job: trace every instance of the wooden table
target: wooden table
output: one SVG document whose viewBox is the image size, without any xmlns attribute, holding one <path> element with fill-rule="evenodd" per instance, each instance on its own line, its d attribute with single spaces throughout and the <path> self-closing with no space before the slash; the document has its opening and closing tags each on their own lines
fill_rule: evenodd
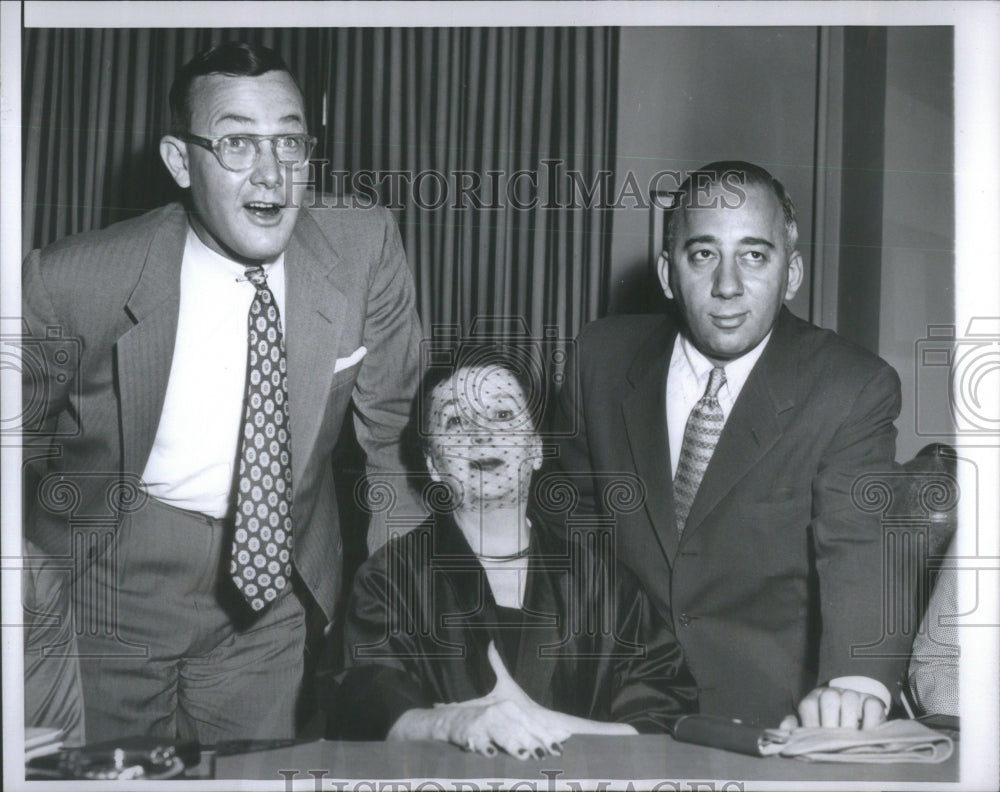
<svg viewBox="0 0 1000 792">
<path fill-rule="evenodd" d="M 316 741 L 272 750 L 215 758 L 215 779 L 258 779 L 284 782 L 290 778 L 302 782 L 322 778 L 322 785 L 309 784 L 308 789 L 378 791 L 369 785 L 336 785 L 336 780 L 445 779 L 526 779 L 535 783 L 516 787 L 520 790 L 549 790 L 564 786 L 567 780 L 615 781 L 644 780 L 640 788 L 667 790 L 740 790 L 739 784 L 726 785 L 726 781 L 821 782 L 892 784 L 956 782 L 959 774 L 958 746 L 948 761 L 940 764 L 819 764 L 775 757 L 756 758 L 675 741 L 665 736 L 608 737 L 576 736 L 564 743 L 562 756 L 522 762 L 504 755 L 492 759 L 470 754 L 448 744 L 420 741 L 395 743 Z M 423 786 L 426 791 L 443 789 L 465 792 L 499 788 L 468 783 Z M 692 785 L 694 780 L 715 780 L 713 787 Z M 393 785 L 380 787 L 387 792 L 394 789 Z M 396 792 L 405 792 L 406 787 L 396 786 Z M 594 783 L 577 788 L 594 788 Z"/>
</svg>

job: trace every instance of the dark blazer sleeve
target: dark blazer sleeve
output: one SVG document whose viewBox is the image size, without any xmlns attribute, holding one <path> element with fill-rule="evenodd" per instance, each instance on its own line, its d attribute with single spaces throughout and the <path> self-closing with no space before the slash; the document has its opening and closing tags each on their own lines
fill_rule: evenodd
<svg viewBox="0 0 1000 792">
<path fill-rule="evenodd" d="M 892 424 L 901 410 L 900 382 L 894 370 L 883 363 L 860 389 L 847 415 L 823 453 L 813 484 L 813 530 L 822 624 L 819 657 L 818 680 L 821 684 L 841 675 L 865 675 L 880 680 L 894 693 L 909 647 L 888 637 L 880 652 L 883 658 L 851 657 L 851 648 L 880 640 L 887 625 L 883 624 L 883 592 L 887 570 L 883 568 L 883 534 L 878 516 L 861 511 L 852 490 L 859 477 L 867 473 L 884 473 L 894 468 L 896 430 Z M 898 655 L 897 661 L 883 659 L 892 654 Z"/>
<path fill-rule="evenodd" d="M 419 639 L 420 597 L 414 597 L 407 581 L 414 582 L 413 568 L 397 550 L 397 542 L 391 542 L 364 565 L 356 576 L 344 628 L 344 671 L 337 676 L 333 691 L 328 695 L 326 706 L 337 736 L 345 739 L 366 740 L 383 740 L 400 715 L 411 709 L 432 707 L 436 698 L 417 673 L 415 666 L 427 653 Z"/>
<path fill-rule="evenodd" d="M 666 621 L 651 604 L 631 573 L 619 563 L 615 580 L 616 625 L 619 636 L 640 649 L 640 653 L 619 659 L 613 666 L 613 681 L 610 711 L 611 720 L 630 724 L 640 733 L 668 733 L 680 715 L 697 711 L 697 692 L 695 680 L 687 668 L 681 647 Z"/>
</svg>

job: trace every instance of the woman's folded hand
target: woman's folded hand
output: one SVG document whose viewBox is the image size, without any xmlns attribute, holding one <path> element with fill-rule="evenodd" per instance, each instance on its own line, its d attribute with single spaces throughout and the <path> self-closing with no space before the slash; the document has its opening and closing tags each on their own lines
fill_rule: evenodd
<svg viewBox="0 0 1000 792">
<path fill-rule="evenodd" d="M 389 739 L 434 739 L 451 742 L 469 751 L 493 757 L 500 749 L 522 760 L 560 754 L 563 740 L 576 733 L 619 735 L 637 733 L 627 724 L 597 722 L 550 710 L 534 702 L 511 677 L 492 641 L 488 648 L 488 658 L 498 681 L 487 696 L 462 702 L 436 705 L 432 710 L 410 710 L 398 719 L 389 733 Z"/>
</svg>

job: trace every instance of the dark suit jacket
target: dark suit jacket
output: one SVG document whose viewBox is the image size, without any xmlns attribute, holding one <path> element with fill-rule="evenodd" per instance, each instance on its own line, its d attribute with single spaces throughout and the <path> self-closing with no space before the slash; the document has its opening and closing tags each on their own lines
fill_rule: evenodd
<svg viewBox="0 0 1000 792">
<path fill-rule="evenodd" d="M 23 268 L 23 312 L 33 338 L 56 335 L 33 345 L 46 359 L 24 382 L 25 416 L 39 416 L 36 436 L 54 438 L 49 451 L 54 454 L 40 465 L 41 489 L 28 492 L 27 534 L 51 556 L 71 555 L 70 525 L 116 525 L 138 497 L 135 490 L 154 441 L 171 366 L 179 309 L 179 276 L 188 224 L 183 207 L 173 204 L 100 231 L 70 237 L 28 255 Z M 292 434 L 294 550 L 295 567 L 329 619 L 338 590 L 342 550 L 330 459 L 352 400 L 357 409 L 356 428 L 370 472 L 401 470 L 398 445 L 418 378 L 420 327 L 415 311 L 412 280 L 394 222 L 386 210 L 301 210 L 285 255 L 286 282 L 285 325 Z M 337 358 L 346 358 L 363 345 L 369 350 L 360 363 L 335 372 Z M 79 360 L 68 365 L 55 359 L 60 344 L 79 351 Z"/>
<path fill-rule="evenodd" d="M 835 335 L 802 322 L 783 308 L 769 343 L 736 401 L 691 509 L 684 535 L 679 541 L 675 523 L 665 398 L 666 378 L 677 327 L 663 316 L 619 316 L 596 322 L 583 329 L 576 348 L 578 367 L 571 367 L 558 406 L 555 428 L 564 434 L 557 463 L 582 489 L 577 515 L 601 511 L 591 472 L 636 474 L 645 486 L 645 507 L 617 516 L 616 548 L 620 558 L 634 570 L 656 606 L 671 618 L 699 687 L 700 710 L 775 726 L 814 685 L 842 675 L 866 675 L 882 681 L 894 694 L 908 648 L 902 635 L 883 636 L 883 602 L 892 581 L 883 569 L 883 535 L 878 515 L 862 511 L 852 501 L 852 484 L 860 474 L 893 468 L 900 387 L 895 371 L 878 358 Z"/>
<path fill-rule="evenodd" d="M 345 624 L 344 649 L 346 670 L 327 710 L 340 718 L 339 735 L 349 739 L 382 739 L 406 710 L 484 697 L 497 682 L 486 655 L 491 639 L 504 655 L 504 629 L 483 568 L 450 516 L 442 516 L 391 542 L 370 558 L 357 574 Z M 530 697 L 542 706 L 590 719 L 630 723 L 640 732 L 666 732 L 679 715 L 695 710 L 694 684 L 675 638 L 626 569 L 612 575 L 610 563 L 577 538 L 570 542 L 545 531 L 533 530 L 519 647 L 504 659 L 509 672 Z"/>
</svg>

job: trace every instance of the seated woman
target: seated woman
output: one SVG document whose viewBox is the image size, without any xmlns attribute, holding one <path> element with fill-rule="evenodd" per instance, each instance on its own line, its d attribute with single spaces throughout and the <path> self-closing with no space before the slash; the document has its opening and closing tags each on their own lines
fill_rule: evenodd
<svg viewBox="0 0 1000 792">
<path fill-rule="evenodd" d="M 475 355 L 476 362 L 426 379 L 418 403 L 419 434 L 430 478 L 447 486 L 447 503 L 437 505 L 431 518 L 408 534 L 396 538 L 367 561 L 356 576 L 344 628 L 345 666 L 333 710 L 344 739 L 429 739 L 446 741 L 491 757 L 499 749 L 522 759 L 558 753 L 561 742 L 572 734 L 627 734 L 668 731 L 676 717 L 696 709 L 696 690 L 675 637 L 624 568 L 615 568 L 589 548 L 593 542 L 556 536 L 545 528 L 527 504 L 531 479 L 541 462 L 542 444 L 529 404 L 532 383 L 519 378 L 517 361 L 499 351 Z"/>
</svg>

